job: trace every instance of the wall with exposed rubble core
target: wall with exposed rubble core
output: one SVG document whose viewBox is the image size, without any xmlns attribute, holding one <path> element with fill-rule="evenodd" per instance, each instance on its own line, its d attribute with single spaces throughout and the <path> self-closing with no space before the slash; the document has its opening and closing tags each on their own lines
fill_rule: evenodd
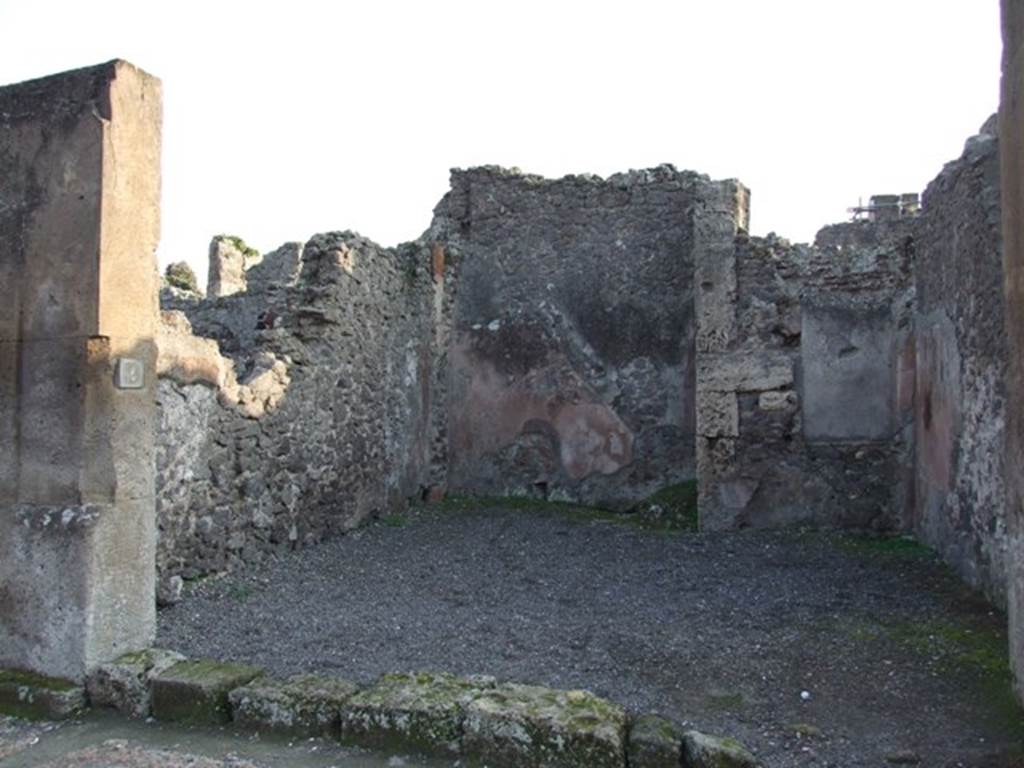
<svg viewBox="0 0 1024 768">
<path fill-rule="evenodd" d="M 433 272 L 431 249 L 413 245 L 387 250 L 351 232 L 318 235 L 303 246 L 289 245 L 248 266 L 247 283 L 227 291 L 223 272 L 217 275 L 222 295 L 206 299 L 165 288 L 160 353 L 158 476 L 159 567 L 163 599 L 173 601 L 181 579 L 261 559 L 268 552 L 295 547 L 353 527 L 371 515 L 403 503 L 431 482 L 434 420 L 432 388 L 442 384 L 439 344 L 446 315 L 444 272 Z M 216 243 L 216 258 L 231 257 L 229 239 Z"/>
<path fill-rule="evenodd" d="M 985 590 L 997 603 L 1005 604 L 1008 540 L 1005 512 L 1007 501 L 1003 453 L 1006 415 L 1005 401 L 1008 351 L 1004 317 L 999 158 L 999 146 L 994 118 L 968 143 L 961 158 L 948 164 L 926 190 L 918 237 L 916 346 L 917 368 L 916 404 L 917 456 L 913 528 L 921 539 L 939 551 L 969 583 Z"/>
<path fill-rule="evenodd" d="M 777 237 L 760 238 L 738 237 L 732 250 L 707 263 L 699 262 L 697 413 L 698 423 L 698 474 L 702 525 L 709 529 L 774 526 L 798 523 L 889 530 L 901 526 L 905 498 L 894 489 L 909 471 L 912 382 L 902 373 L 913 313 L 913 251 L 912 222 L 855 222 L 824 228 L 813 245 L 794 245 Z"/>
<path fill-rule="evenodd" d="M 353 233 L 331 233 L 260 256 L 236 238 L 214 238 L 208 298 L 165 288 L 160 346 L 159 561 L 166 594 L 173 593 L 172 577 L 223 569 L 341 531 L 407 500 L 463 492 L 566 500 L 625 511 L 666 486 L 698 479 L 701 523 L 706 530 L 805 524 L 916 533 L 999 602 L 1005 595 L 1004 469 L 1000 460 L 1006 351 L 1002 324 L 997 145 L 990 128 L 930 185 L 921 217 L 841 223 L 822 229 L 812 246 L 746 235 L 748 192 L 739 184 L 663 167 L 608 177 L 572 176 L 553 181 L 491 167 L 456 171 L 427 231 L 418 242 L 386 250 Z"/>
<path fill-rule="evenodd" d="M 451 190 L 436 208 L 430 235 L 457 256 L 459 273 L 450 351 L 449 449 L 448 480 L 451 489 L 477 493 L 530 496 L 624 509 L 660 489 L 694 477 L 694 432 L 695 330 L 693 271 L 697 224 L 705 219 L 707 204 L 725 186 L 739 186 L 664 166 L 610 177 L 570 176 L 555 181 L 490 167 L 454 172 Z M 727 245 L 746 216 L 745 199 L 732 195 L 727 227 L 717 235 Z"/>
</svg>

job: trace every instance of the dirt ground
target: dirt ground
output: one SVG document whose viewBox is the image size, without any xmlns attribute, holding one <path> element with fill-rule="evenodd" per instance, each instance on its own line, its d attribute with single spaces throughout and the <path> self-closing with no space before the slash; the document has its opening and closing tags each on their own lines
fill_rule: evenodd
<svg viewBox="0 0 1024 768">
<path fill-rule="evenodd" d="M 521 503 L 453 501 L 385 518 L 342 539 L 300 551 L 236 575 L 192 583 L 183 602 L 161 611 L 158 644 L 187 654 L 258 664 L 279 675 L 313 671 L 369 682 L 383 672 L 426 670 L 478 673 L 561 688 L 585 688 L 622 703 L 634 712 L 658 712 L 700 729 L 739 738 L 768 766 L 1023 766 L 1024 718 L 1012 695 L 1006 652 L 1005 617 L 961 584 L 930 552 L 905 539 L 880 540 L 801 530 L 715 534 L 655 531 L 579 510 Z"/>
</svg>

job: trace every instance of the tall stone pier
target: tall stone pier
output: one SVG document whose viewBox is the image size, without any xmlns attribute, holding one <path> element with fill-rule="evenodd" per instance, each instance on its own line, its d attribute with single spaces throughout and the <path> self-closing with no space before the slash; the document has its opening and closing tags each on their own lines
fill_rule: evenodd
<svg viewBox="0 0 1024 768">
<path fill-rule="evenodd" d="M 1008 603 L 1011 664 L 1016 675 L 1018 696 L 1024 699 L 1024 3 L 1020 0 L 1002 0 L 1002 16 L 1004 49 L 1000 117 L 1000 131 L 1006 322 L 1009 345 L 1009 368 L 1007 380 L 1007 448 L 1006 463 L 1008 503 L 1007 525 L 1011 538 L 1008 581 Z"/>
<path fill-rule="evenodd" d="M 157 276 L 155 253 L 159 232 L 161 90 L 159 81 L 123 61 L 0 88 L 0 666 L 79 680 L 90 667 L 152 641 L 155 627 L 154 574 L 155 539 L 153 450 Z"/>
</svg>

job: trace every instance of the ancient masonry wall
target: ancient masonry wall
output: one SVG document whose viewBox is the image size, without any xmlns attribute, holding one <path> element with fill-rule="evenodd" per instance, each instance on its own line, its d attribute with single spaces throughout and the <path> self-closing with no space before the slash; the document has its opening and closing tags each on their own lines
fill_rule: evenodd
<svg viewBox="0 0 1024 768">
<path fill-rule="evenodd" d="M 1004 288 L 1008 355 L 1007 414 L 1005 465 L 1007 469 L 1007 494 L 1006 521 L 1010 537 L 1008 591 L 1010 658 L 1016 677 L 1018 696 L 1024 700 L 1024 470 L 1024 375 L 1024 138 L 1020 129 L 1024 124 L 1024 5 L 1018 0 L 1002 0 L 1003 56 L 999 128 L 1001 152 L 1002 223 L 1004 239 Z"/>
<path fill-rule="evenodd" d="M 160 226 L 160 163 L 161 87 L 159 81 L 124 61 L 117 61 L 0 89 L 0 666 L 78 679 L 94 666 L 151 644 L 155 631 L 153 552 L 155 547 L 153 452 L 157 301 L 156 249 Z"/>
<path fill-rule="evenodd" d="M 287 245 L 250 267 L 247 284 L 223 296 L 205 299 L 164 289 L 164 328 L 160 338 L 160 424 L 157 456 L 159 544 L 158 559 L 163 599 L 174 599 L 181 578 L 261 559 L 266 553 L 310 543 L 358 524 L 369 516 L 402 505 L 436 480 L 434 388 L 442 385 L 446 279 L 443 262 L 431 248 L 418 245 L 386 250 L 354 233 L 319 234 L 303 246 Z M 225 256 L 230 244 L 220 243 L 216 258 Z"/>
<path fill-rule="evenodd" d="M 448 428 L 448 484 L 454 490 L 488 494 L 519 495 L 625 508 L 659 489 L 695 477 L 695 329 L 693 269 L 698 227 L 705 226 L 704 239 L 728 246 L 745 211 L 745 196 L 721 195 L 721 188 L 738 186 L 664 166 L 610 177 L 572 176 L 555 181 L 490 167 L 454 172 L 451 190 L 436 209 L 429 237 L 445 244 L 458 261 L 459 279 L 452 327 Z M 707 201 L 725 199 L 724 227 L 713 232 L 705 227 Z"/>
<path fill-rule="evenodd" d="M 1006 419 L 1007 344 L 1004 317 L 998 143 L 994 118 L 979 135 L 969 140 L 963 155 L 949 164 L 927 188 L 918 233 L 916 348 L 916 461 L 913 528 L 919 537 L 943 555 L 967 582 L 982 589 L 998 604 L 1005 604 L 1008 544 L 1005 510 L 1007 502 L 1003 451 Z"/>
<path fill-rule="evenodd" d="M 792 245 L 783 239 L 738 237 L 733 248 L 698 262 L 698 475 L 702 527 L 713 529 L 803 523 L 888 530 L 900 526 L 903 498 L 891 490 L 909 465 L 910 400 L 902 367 L 912 314 L 912 240 L 909 223 L 856 222 L 823 229 L 814 246 Z"/>
</svg>

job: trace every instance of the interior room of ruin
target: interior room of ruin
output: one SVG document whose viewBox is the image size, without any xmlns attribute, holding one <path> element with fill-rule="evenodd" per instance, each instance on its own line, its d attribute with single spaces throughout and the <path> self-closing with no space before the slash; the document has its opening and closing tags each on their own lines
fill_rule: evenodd
<svg viewBox="0 0 1024 768">
<path fill-rule="evenodd" d="M 158 614 L 187 608 L 192 591 L 383 525 L 382 521 L 456 504 L 535 504 L 540 510 L 587 510 L 700 542 L 827 534 L 874 542 L 917 542 L 954 573 L 999 632 L 1020 695 L 1024 666 L 1024 544 L 1021 537 L 1024 452 L 1024 249 L 1021 218 L 1024 5 L 1004 0 L 1003 103 L 916 198 L 879 196 L 852 221 L 828 224 L 807 244 L 747 232 L 756 189 L 666 165 L 601 177 L 585 174 L 549 179 L 494 165 L 455 170 L 420 239 L 388 248 L 352 231 L 325 232 L 260 254 L 235 235 L 212 238 L 206 287 L 179 269 L 158 275 L 161 88 L 158 80 L 122 60 L 0 89 L 0 668 L 82 683 L 103 666 L 158 643 Z M 781 759 L 751 725 L 743 740 L 770 765 L 797 765 Z"/>
</svg>

